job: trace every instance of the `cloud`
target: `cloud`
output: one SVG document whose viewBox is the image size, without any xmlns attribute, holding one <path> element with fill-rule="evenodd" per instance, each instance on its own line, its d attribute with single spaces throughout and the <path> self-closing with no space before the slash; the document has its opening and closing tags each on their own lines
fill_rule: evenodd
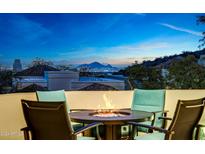
<svg viewBox="0 0 205 154">
<path fill-rule="evenodd" d="M 102 19 L 102 17 L 98 19 L 97 19 L 96 23 L 100 26 L 99 27 L 102 31 L 106 31 L 113 27 L 116 23 L 120 21 L 120 20 L 123 15 L 121 14 L 115 14 L 108 16 L 104 16 Z"/>
<path fill-rule="evenodd" d="M 135 44 L 125 45 L 119 46 L 109 47 L 103 50 L 110 52 L 110 53 L 115 52 L 124 52 L 122 53 L 126 52 L 130 52 L 128 53 L 134 52 L 134 53 L 138 52 L 147 51 L 151 51 L 159 49 L 165 49 L 171 46 L 170 45 L 170 44 L 166 42 L 143 42 L 145 43 Z"/>
<path fill-rule="evenodd" d="M 135 62 L 136 61 L 141 62 L 145 60 L 152 60 L 156 58 L 157 57 L 152 55 L 154 54 L 155 56 L 155 51 L 156 51 L 169 48 L 171 44 L 161 41 L 147 41 L 147 42 L 124 45 L 107 47 L 95 47 L 75 48 L 65 52 L 58 52 L 58 60 L 68 59 L 69 63 L 75 64 L 88 63 L 95 61 L 98 61 L 104 63 L 108 63 L 114 65 L 129 65 Z"/>
<path fill-rule="evenodd" d="M 149 43 L 144 43 L 137 45 L 125 46 L 122 48 L 127 48 L 129 50 L 147 50 L 160 49 L 169 47 L 169 44 L 166 42 L 147 42 Z"/>
<path fill-rule="evenodd" d="M 92 47 L 86 47 L 84 48 L 73 48 L 65 52 L 60 52 L 56 53 L 59 55 L 57 56 L 64 57 L 79 57 L 79 55 L 82 56 L 88 55 L 91 54 L 91 53 L 96 51 L 96 48 Z"/>
<path fill-rule="evenodd" d="M 159 23 L 159 25 L 169 28 L 174 30 L 183 32 L 191 34 L 197 36 L 203 36 L 202 32 L 196 31 L 195 31 L 188 29 L 180 27 L 175 26 L 170 24 L 164 23 Z"/>
<path fill-rule="evenodd" d="M 107 16 L 104 16 L 102 20 L 102 17 L 97 20 L 96 22 L 101 26 L 98 27 L 101 27 L 101 30 L 106 31 L 111 29 L 115 27 L 115 25 L 117 29 L 118 28 L 120 24 L 126 25 L 127 24 L 132 24 L 132 23 L 131 19 L 135 20 L 133 19 L 137 16 L 141 17 L 145 17 L 147 15 L 144 13 L 135 13 L 133 14 L 115 14 Z"/>
<path fill-rule="evenodd" d="M 121 58 L 113 57 L 99 57 L 91 56 L 87 58 L 83 57 L 78 57 L 67 60 L 54 60 L 53 62 L 56 64 L 69 64 L 77 66 L 78 65 L 83 64 L 90 63 L 94 61 L 98 61 L 98 62 L 106 64 L 110 64 L 114 66 L 120 67 L 124 67 L 130 65 L 132 65 L 135 61 L 139 61 L 137 62 L 140 63 L 144 61 L 145 60 L 153 60 L 157 57 L 150 57 L 152 56 L 148 57 L 144 56 L 128 57 Z"/>
<path fill-rule="evenodd" d="M 114 65 L 130 65 L 134 63 L 136 60 L 139 64 L 140 63 L 146 60 L 153 60 L 157 57 L 153 57 L 149 56 L 151 57 L 141 56 L 135 56 L 137 57 L 132 57 L 116 58 L 107 58 L 103 59 L 103 60 L 104 63 L 108 63 Z"/>
<path fill-rule="evenodd" d="M 160 41 L 161 42 L 146 42 L 138 44 L 121 45 L 117 46 L 105 47 L 93 47 L 75 48 L 71 49 L 65 52 L 57 52 L 58 56 L 65 58 L 66 57 L 79 57 L 79 55 L 82 57 L 96 56 L 97 54 L 100 58 L 102 55 L 106 55 L 108 57 L 111 55 L 115 55 L 116 53 L 119 57 L 120 55 L 122 56 L 131 54 L 132 55 L 138 53 L 138 54 L 143 52 L 144 51 L 153 51 L 161 49 L 166 49 L 170 47 L 172 45 L 168 43 Z"/>
<path fill-rule="evenodd" d="M 3 36 L 6 37 L 10 43 L 13 39 L 13 42 L 27 42 L 38 41 L 42 42 L 42 40 L 38 40 L 52 33 L 51 32 L 51 31 L 43 26 L 42 24 L 35 21 L 21 14 L 11 14 L 7 15 L 4 15 L 0 16 L 0 24 L 1 22 L 0 33 L 6 34 Z"/>
</svg>

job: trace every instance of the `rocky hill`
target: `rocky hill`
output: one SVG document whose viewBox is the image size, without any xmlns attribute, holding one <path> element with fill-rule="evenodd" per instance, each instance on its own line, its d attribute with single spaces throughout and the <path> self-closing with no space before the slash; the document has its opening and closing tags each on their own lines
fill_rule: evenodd
<svg viewBox="0 0 205 154">
<path fill-rule="evenodd" d="M 203 50 L 193 51 L 195 52 L 187 51 L 182 52 L 182 54 L 175 55 L 162 57 L 158 58 L 154 59 L 156 60 L 150 61 L 145 61 L 141 64 L 144 66 L 149 67 L 156 67 L 165 68 L 169 67 L 169 66 L 173 61 L 177 61 L 180 60 L 189 55 L 193 55 L 198 59 L 199 59 L 201 55 L 205 55 L 205 49 L 201 49 Z"/>
</svg>

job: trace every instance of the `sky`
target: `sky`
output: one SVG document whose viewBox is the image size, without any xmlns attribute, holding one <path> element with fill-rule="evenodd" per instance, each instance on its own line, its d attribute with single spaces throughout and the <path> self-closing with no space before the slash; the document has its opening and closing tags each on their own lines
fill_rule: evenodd
<svg viewBox="0 0 205 154">
<path fill-rule="evenodd" d="M 96 61 L 120 67 L 130 65 L 136 61 L 140 62 L 144 60 L 152 60 L 157 57 L 161 57 L 169 55 L 178 54 L 184 51 L 193 51 L 198 50 L 199 41 L 202 37 L 202 33 L 205 29 L 205 25 L 198 25 L 196 21 L 198 15 L 203 15 L 201 14 L 148 14 L 142 14 L 138 13 L 134 14 L 129 14 L 125 13 L 119 14 L 108 13 L 100 14 L 90 13 L 92 14 L 80 13 L 74 14 L 70 13 L 64 14 L 8 14 L 0 13 L 0 64 L 4 66 L 12 66 L 14 59 L 19 58 L 24 65 L 28 64 L 37 57 L 52 61 L 56 64 L 71 64 L 76 65 Z"/>
</svg>

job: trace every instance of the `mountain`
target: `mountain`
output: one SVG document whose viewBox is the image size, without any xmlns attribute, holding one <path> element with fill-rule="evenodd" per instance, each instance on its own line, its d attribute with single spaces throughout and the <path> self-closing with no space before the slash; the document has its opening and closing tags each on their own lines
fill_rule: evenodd
<svg viewBox="0 0 205 154">
<path fill-rule="evenodd" d="M 92 62 L 94 63 L 86 64 L 91 68 L 102 68 L 106 66 L 98 62 Z"/>
<path fill-rule="evenodd" d="M 82 69 L 86 69 L 86 71 L 91 72 L 116 72 L 120 70 L 116 67 L 114 67 L 109 64 L 105 65 L 98 62 L 93 62 L 89 64 L 82 64 L 77 67 L 78 70 Z"/>
<path fill-rule="evenodd" d="M 149 61 L 144 61 L 142 64 L 143 66 L 148 67 L 154 67 L 165 68 L 169 67 L 169 66 L 173 61 L 177 61 L 180 60 L 189 55 L 193 55 L 194 56 L 198 59 L 199 59 L 201 55 L 205 55 L 205 49 L 201 49 L 203 50 L 193 51 L 195 52 L 191 51 L 185 51 L 181 53 L 182 54 L 168 56 L 156 58 L 155 60 Z"/>
</svg>

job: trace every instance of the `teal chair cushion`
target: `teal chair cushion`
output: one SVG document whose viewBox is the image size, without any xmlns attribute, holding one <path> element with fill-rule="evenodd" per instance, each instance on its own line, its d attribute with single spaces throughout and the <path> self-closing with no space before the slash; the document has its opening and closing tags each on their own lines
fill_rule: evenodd
<svg viewBox="0 0 205 154">
<path fill-rule="evenodd" d="M 137 110 L 151 112 L 162 111 L 164 110 L 165 96 L 165 90 L 149 90 L 135 89 L 134 91 L 132 104 L 131 109 L 132 110 Z M 162 123 L 163 121 L 158 119 L 158 117 L 162 116 L 162 112 L 156 114 L 156 118 L 153 126 L 162 127 Z M 148 132 L 148 129 L 146 128 L 138 127 L 138 131 L 147 132 Z M 151 122 L 149 121 L 147 122 L 143 122 L 143 124 L 151 125 Z"/>
<path fill-rule="evenodd" d="M 39 101 L 47 101 L 51 102 L 64 101 L 66 102 L 66 98 L 64 90 L 60 90 L 56 91 L 36 91 L 37 97 Z"/>
<path fill-rule="evenodd" d="M 165 90 L 149 90 L 135 89 L 134 92 L 132 104 L 132 110 L 139 110 L 135 107 L 139 107 L 135 105 L 138 105 L 150 107 L 151 106 L 155 108 L 156 106 L 156 109 L 163 109 L 164 105 L 165 95 Z M 150 110 L 152 110 L 151 108 Z M 158 107 L 160 108 L 157 108 Z"/>
<path fill-rule="evenodd" d="M 63 90 L 58 90 L 56 91 L 36 91 L 37 99 L 40 101 L 44 102 L 46 101 L 51 102 L 55 102 L 62 101 L 66 103 L 67 112 L 70 113 L 70 109 L 68 105 L 67 104 L 67 100 L 65 95 L 65 91 Z"/>
<path fill-rule="evenodd" d="M 155 133 L 148 134 L 141 136 L 137 136 L 133 139 L 138 140 L 164 140 L 165 138 L 165 134 L 163 133 L 157 132 L 153 132 Z"/>
</svg>

